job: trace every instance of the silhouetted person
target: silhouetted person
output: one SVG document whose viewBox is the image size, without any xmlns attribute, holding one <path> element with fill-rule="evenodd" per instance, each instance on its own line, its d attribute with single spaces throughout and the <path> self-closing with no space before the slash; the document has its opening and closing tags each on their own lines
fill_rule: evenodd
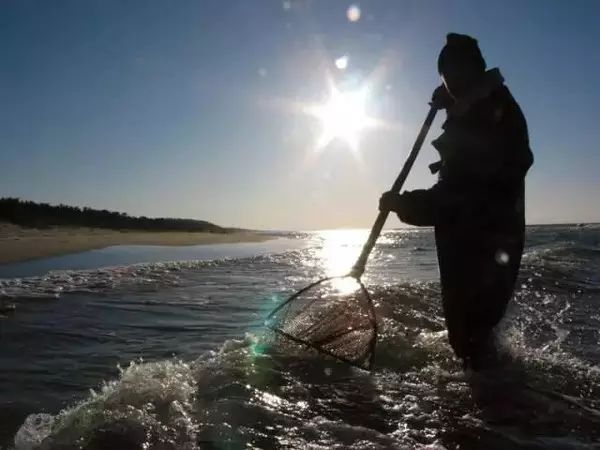
<svg viewBox="0 0 600 450">
<path fill-rule="evenodd" d="M 524 178 L 533 161 L 529 145 L 526 121 L 518 105 L 505 85 L 498 69 L 486 70 L 486 65 L 475 39 L 465 35 L 449 34 L 438 60 L 438 67 L 443 83 L 433 94 L 432 106 L 446 110 L 447 118 L 442 127 L 444 132 L 432 142 L 442 160 L 429 166 L 433 173 L 439 173 L 438 182 L 430 189 L 405 192 L 401 195 L 389 192 L 380 199 L 380 209 L 395 211 L 404 223 L 422 226 L 434 226 L 442 289 L 443 306 L 450 343 L 457 356 L 463 359 L 465 368 L 479 369 L 486 360 L 494 355 L 493 330 L 503 316 L 515 284 L 523 250 L 525 222 L 524 215 Z"/>
</svg>

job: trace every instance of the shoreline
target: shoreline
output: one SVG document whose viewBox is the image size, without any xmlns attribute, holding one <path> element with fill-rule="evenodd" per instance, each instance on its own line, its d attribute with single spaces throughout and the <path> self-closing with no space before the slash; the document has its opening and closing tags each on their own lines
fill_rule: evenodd
<svg viewBox="0 0 600 450">
<path fill-rule="evenodd" d="M 0 264 L 7 264 L 69 254 L 121 245 L 191 246 L 196 245 L 235 243 L 261 242 L 273 239 L 276 237 L 249 231 L 234 232 L 225 234 L 204 232 L 156 231 L 119 230 L 103 229 L 96 228 L 60 227 L 46 228 L 42 229 L 22 227 L 8 223 L 0 223 Z"/>
</svg>

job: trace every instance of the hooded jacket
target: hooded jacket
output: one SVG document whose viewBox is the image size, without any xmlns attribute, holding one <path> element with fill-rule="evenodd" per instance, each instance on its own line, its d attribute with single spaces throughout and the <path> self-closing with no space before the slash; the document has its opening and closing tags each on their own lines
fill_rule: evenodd
<svg viewBox="0 0 600 450">
<path fill-rule="evenodd" d="M 444 228 L 465 227 L 469 229 L 491 229 L 508 232 L 518 232 L 524 229 L 524 181 L 526 173 L 533 162 L 533 157 L 530 149 L 526 121 L 518 105 L 503 82 L 503 78 L 497 68 L 486 72 L 481 82 L 470 93 L 447 110 L 447 119 L 442 126 L 444 132 L 432 143 L 441 156 L 440 161 L 429 166 L 432 172 L 439 174 L 438 183 L 428 190 L 419 190 L 405 193 L 408 205 L 399 215 L 404 222 L 415 225 L 426 225 Z"/>
</svg>

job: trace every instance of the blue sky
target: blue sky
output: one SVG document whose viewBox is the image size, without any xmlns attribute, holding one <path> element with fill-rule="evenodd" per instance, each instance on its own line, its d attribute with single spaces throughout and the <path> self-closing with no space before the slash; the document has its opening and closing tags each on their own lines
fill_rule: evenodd
<svg viewBox="0 0 600 450">
<path fill-rule="evenodd" d="M 353 2 L 330 0 L 295 1 L 239 0 L 226 1 L 2 0 L 0 10 L 0 194 L 41 201 L 85 205 L 153 216 L 194 217 L 225 225 L 265 228 L 304 229 L 371 226 L 379 196 L 392 182 L 401 167 L 427 110 L 432 89 L 439 84 L 435 60 L 448 32 L 467 33 L 477 37 L 489 67 L 499 67 L 528 120 L 532 147 L 536 160 L 527 178 L 527 216 L 529 223 L 600 221 L 599 131 L 600 81 L 600 1 L 371 1 L 355 2 L 361 9 L 360 21 L 348 22 L 345 11 Z M 348 89 L 370 83 L 369 113 L 393 126 L 363 132 L 358 153 L 339 141 L 316 153 L 315 142 L 321 124 L 292 106 L 323 101 L 327 97 L 327 72 Z M 429 141 L 440 133 L 438 117 L 406 187 L 426 187 L 436 182 L 425 167 L 438 158 Z M 340 72 L 333 62 L 342 55 L 348 55 L 348 67 Z M 399 226 L 394 217 L 387 226 Z"/>
</svg>

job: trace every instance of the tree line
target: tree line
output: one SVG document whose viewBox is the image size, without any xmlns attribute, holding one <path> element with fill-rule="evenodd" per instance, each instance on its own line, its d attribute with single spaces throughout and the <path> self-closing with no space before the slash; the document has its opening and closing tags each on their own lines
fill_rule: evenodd
<svg viewBox="0 0 600 450">
<path fill-rule="evenodd" d="M 124 213 L 105 210 L 100 210 L 87 207 L 82 208 L 62 204 L 58 205 L 22 200 L 18 198 L 0 198 L 0 219 L 20 226 L 40 228 L 54 226 L 90 227 L 97 228 L 142 230 L 157 231 L 187 231 L 221 233 L 226 233 L 233 230 L 218 226 L 207 221 L 188 219 L 135 217 Z"/>
</svg>

